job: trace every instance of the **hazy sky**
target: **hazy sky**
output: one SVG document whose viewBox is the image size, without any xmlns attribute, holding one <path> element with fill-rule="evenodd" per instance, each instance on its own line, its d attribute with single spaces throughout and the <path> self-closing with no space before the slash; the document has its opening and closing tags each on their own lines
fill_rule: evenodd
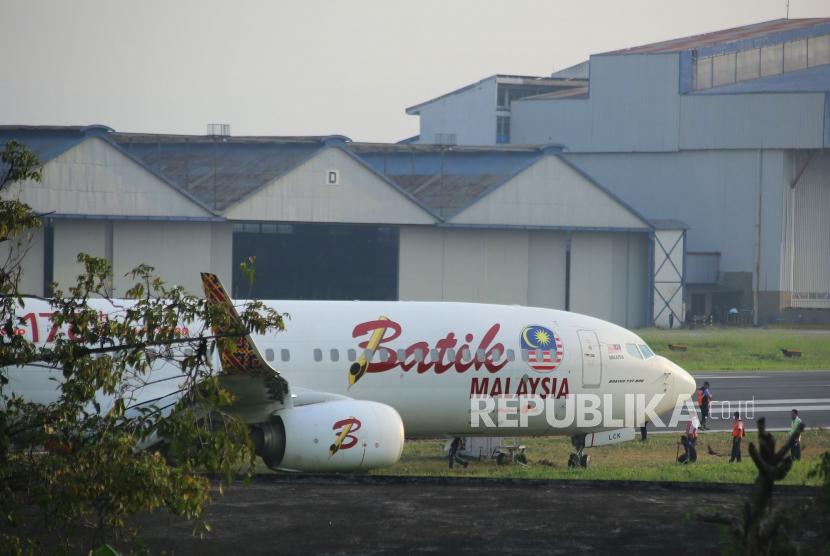
<svg viewBox="0 0 830 556">
<path fill-rule="evenodd" d="M 363 141 L 395 141 L 418 132 L 417 117 L 405 115 L 405 108 L 495 73 L 545 75 L 586 59 L 590 54 L 784 17 L 787 0 L 497 0 L 271 0 L 139 0 L 0 0 L 0 124 L 106 124 L 120 131 L 204 134 L 208 122 L 230 123 L 233 135 L 309 135 L 341 133 Z M 791 18 L 830 16 L 829 0 L 790 0 Z"/>
</svg>

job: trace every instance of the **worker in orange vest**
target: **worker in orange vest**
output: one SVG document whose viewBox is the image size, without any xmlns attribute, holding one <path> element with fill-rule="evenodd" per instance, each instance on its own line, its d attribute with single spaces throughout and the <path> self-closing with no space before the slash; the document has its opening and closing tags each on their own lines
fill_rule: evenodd
<svg viewBox="0 0 830 556">
<path fill-rule="evenodd" d="M 735 411 L 734 415 L 732 431 L 732 448 L 731 457 L 729 461 L 731 463 L 735 461 L 740 462 L 741 460 L 741 441 L 745 434 L 745 424 L 740 418 L 739 412 Z"/>
</svg>

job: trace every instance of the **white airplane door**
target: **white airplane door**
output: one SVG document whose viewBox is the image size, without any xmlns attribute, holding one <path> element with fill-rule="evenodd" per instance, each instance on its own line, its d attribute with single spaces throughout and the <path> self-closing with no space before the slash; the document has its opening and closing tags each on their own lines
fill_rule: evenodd
<svg viewBox="0 0 830 556">
<path fill-rule="evenodd" d="M 602 361 L 599 343 L 595 332 L 591 330 L 579 330 L 578 333 L 580 341 L 582 353 L 582 365 L 583 387 L 597 387 L 600 385 L 602 370 Z"/>
</svg>

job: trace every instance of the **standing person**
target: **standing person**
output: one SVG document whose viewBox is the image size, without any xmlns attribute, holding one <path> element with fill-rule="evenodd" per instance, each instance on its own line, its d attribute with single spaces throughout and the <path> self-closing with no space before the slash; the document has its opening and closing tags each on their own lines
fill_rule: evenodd
<svg viewBox="0 0 830 556">
<path fill-rule="evenodd" d="M 459 437 L 455 437 L 452 442 L 450 446 L 449 453 L 449 468 L 452 469 L 454 463 L 460 463 L 465 469 L 469 464 L 461 458 L 457 453 L 463 446 L 463 440 Z"/>
<path fill-rule="evenodd" d="M 801 452 L 800 439 L 801 435 L 798 431 L 802 422 L 797 409 L 792 409 L 791 415 L 792 419 L 791 426 L 789 431 L 790 437 L 794 434 L 798 435 L 791 450 L 792 458 L 794 460 L 801 460 Z"/>
<path fill-rule="evenodd" d="M 710 404 L 712 397 L 710 390 L 710 386 L 708 381 L 706 381 L 701 388 L 698 396 L 701 413 L 700 430 L 707 430 L 706 422 L 708 415 L 709 417 Z"/>
<path fill-rule="evenodd" d="M 695 462 L 697 458 L 696 447 L 696 442 L 698 434 L 698 424 L 696 415 L 692 415 L 686 427 L 685 442 L 684 446 L 686 457 L 684 463 Z"/>
<path fill-rule="evenodd" d="M 732 432 L 732 448 L 731 457 L 729 461 L 731 464 L 733 461 L 740 462 L 741 460 L 741 443 L 742 439 L 745 435 L 745 424 L 740 418 L 739 412 L 735 411 L 733 418 L 734 417 Z"/>
</svg>

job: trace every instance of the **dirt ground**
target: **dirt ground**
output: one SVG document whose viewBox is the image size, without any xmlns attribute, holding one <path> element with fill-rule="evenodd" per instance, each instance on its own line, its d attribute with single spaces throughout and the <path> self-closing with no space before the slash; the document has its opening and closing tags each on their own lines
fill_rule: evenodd
<svg viewBox="0 0 830 556">
<path fill-rule="evenodd" d="M 153 554 L 169 550 L 177 554 L 277 554 L 509 553 L 534 551 L 549 554 L 568 554 L 573 552 L 659 554 L 709 554 L 721 551 L 719 527 L 701 523 L 692 517 L 694 512 L 736 512 L 749 491 L 749 486 L 668 483 L 506 480 L 459 478 L 416 478 L 361 476 L 274 475 L 257 477 L 249 487 L 235 486 L 225 490 L 206 513 L 213 532 L 204 539 L 193 538 L 191 524 L 159 514 L 143 518 L 145 542 Z M 816 492 L 807 487 L 778 487 L 777 502 L 803 503 Z M 815 547 L 819 532 L 810 533 L 808 526 L 807 541 Z"/>
</svg>

